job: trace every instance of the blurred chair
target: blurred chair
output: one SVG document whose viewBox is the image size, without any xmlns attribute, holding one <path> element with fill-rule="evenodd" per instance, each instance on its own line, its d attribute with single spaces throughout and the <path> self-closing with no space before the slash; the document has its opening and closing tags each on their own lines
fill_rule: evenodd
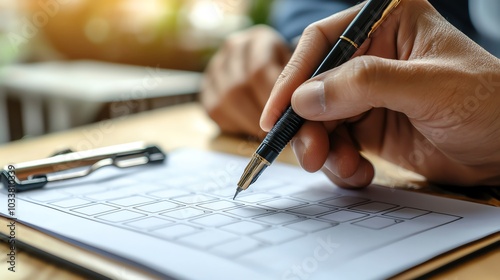
<svg viewBox="0 0 500 280">
<path fill-rule="evenodd" d="M 2 89 L 0 87 L 0 143 L 8 142 L 10 139 L 9 123 L 8 122 L 7 104 L 6 97 Z"/>
<path fill-rule="evenodd" d="M 15 140 L 27 136 L 35 136 L 50 132 L 54 132 L 104 119 L 121 117 L 135 113 L 194 100 L 198 92 L 202 73 L 187 71 L 162 69 L 83 60 L 78 61 L 58 61 L 38 63 L 10 65 L 4 68 L 1 79 L 0 94 L 0 104 L 5 110 L 0 109 L 0 125 L 3 129 L 1 141 Z"/>
</svg>

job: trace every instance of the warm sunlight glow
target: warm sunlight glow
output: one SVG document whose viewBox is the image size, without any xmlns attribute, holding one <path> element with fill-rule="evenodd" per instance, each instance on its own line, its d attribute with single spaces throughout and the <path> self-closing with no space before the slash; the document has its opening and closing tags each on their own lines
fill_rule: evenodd
<svg viewBox="0 0 500 280">
<path fill-rule="evenodd" d="M 100 18 L 91 18 L 87 23 L 84 30 L 86 37 L 92 42 L 97 44 L 102 43 L 108 38 L 110 30 L 110 26 L 108 22 L 104 19 Z"/>
<path fill-rule="evenodd" d="M 140 27 L 145 27 L 149 26 L 153 23 L 164 19 L 167 13 L 171 13 L 173 12 L 169 4 L 172 1 L 156 0 L 150 0 L 146 1 L 138 0 L 125 0 L 119 5 L 119 10 L 121 14 L 122 19 L 120 21 L 121 28 L 130 30 L 134 32 L 142 31 Z"/>
<path fill-rule="evenodd" d="M 206 30 L 210 30 L 215 28 L 219 26 L 223 21 L 224 14 L 221 8 L 214 1 L 210 0 L 205 0 L 201 1 L 197 1 L 194 5 L 190 13 L 189 18 L 190 22 L 197 28 Z"/>
</svg>

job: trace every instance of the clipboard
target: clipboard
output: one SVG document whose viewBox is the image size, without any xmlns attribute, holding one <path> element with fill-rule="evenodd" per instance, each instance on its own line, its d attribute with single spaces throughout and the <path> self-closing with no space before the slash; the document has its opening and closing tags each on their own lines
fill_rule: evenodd
<svg viewBox="0 0 500 280">
<path fill-rule="evenodd" d="M 108 166 L 114 166 L 120 168 L 125 168 L 147 164 L 156 164 L 163 163 L 166 158 L 166 154 L 158 147 L 154 145 L 146 145 L 140 142 L 133 142 L 135 143 L 124 144 L 84 151 L 76 152 L 68 150 L 58 153 L 48 158 L 20 163 L 8 165 L 3 168 L 0 176 L 0 180 L 5 188 L 17 192 L 21 192 L 43 188 L 48 184 L 52 182 L 81 178 L 89 175 L 100 168 Z"/>
<path fill-rule="evenodd" d="M 498 242 L 498 233 L 497 235 L 490 237 L 492 238 L 486 238 L 489 240 L 484 242 L 486 243 L 480 243 L 482 244 L 478 247 L 482 247 L 490 245 L 493 243 Z M 105 149 L 108 154 L 108 156 L 100 159 L 96 158 L 93 158 L 93 161 L 97 162 L 106 158 L 109 158 L 110 156 L 109 154 L 113 155 L 112 154 L 114 153 L 110 153 L 109 147 L 107 148 L 105 148 Z M 90 157 L 91 156 L 87 154 L 86 157 L 82 154 L 80 154 L 81 157 L 85 159 L 89 159 Z M 92 267 L 92 265 L 81 263 L 81 266 L 84 267 Z M 126 148 L 128 149 L 124 149 L 126 154 L 131 151 L 129 150 L 131 149 Z M 118 270 L 120 270 L 122 265 L 123 264 L 117 264 L 118 266 Z M 96 154 L 99 154 L 98 151 L 95 150 L 91 152 L 93 153 Z M 74 163 L 75 161 L 76 160 L 71 160 L 66 163 Z M 30 240 L 31 245 L 34 239 L 28 238 L 27 239 L 28 240 Z M 52 165 L 48 165 L 47 167 L 53 167 L 57 165 L 50 164 Z M 78 263 L 78 260 L 73 260 L 72 263 Z M 139 149 L 143 149 L 145 147 L 140 145 L 135 147 L 143 147 Z M 40 168 L 42 167 L 38 164 L 37 164 L 34 166 Z M 457 257 L 452 257 L 452 260 L 456 258 L 460 258 L 460 256 L 455 256 Z M 431 266 L 435 268 L 436 268 L 437 263 Z M 70 244 L 65 244 L 64 247 L 67 245 L 72 247 L 74 246 L 69 245 Z M 38 246 L 34 246 L 34 247 L 39 248 L 40 244 Z M 66 259 L 68 258 L 64 257 L 60 259 Z M 93 258 L 95 257 L 94 253 L 93 256 L 90 257 Z M 134 156 L 132 156 L 132 158 L 137 158 Z M 416 275 L 414 274 L 409 274 L 414 276 Z M 33 229 L 34 232 L 37 232 L 35 231 L 37 230 Z M 124 167 L 127 165 L 121 165 Z M 444 263 L 451 261 L 450 260 L 449 260 Z M 94 270 L 95 272 L 95 268 L 91 270 Z M 121 148 L 124 148 L 122 145 Z M 93 165 L 91 164 L 90 164 L 91 167 Z M 43 233 L 38 233 L 38 232 L 36 233 L 41 234 Z M 47 250 L 47 248 L 44 250 L 43 251 Z M 443 265 L 443 263 L 439 264 L 442 265 Z M 431 268 L 427 268 L 427 269 L 431 269 L 432 270 Z M 142 274 L 140 271 L 139 274 Z M 57 173 L 57 169 L 56 167 L 56 171 Z M 63 243 L 62 241 L 59 242 Z M 419 274 L 422 273 L 421 271 Z M 88 166 L 90 166 L 89 165 L 85 165 Z M 165 157 L 164 160 L 166 157 L 165 155 Z M 133 166 L 135 165 L 130 165 Z M 53 254 L 56 255 L 58 254 Z"/>
</svg>

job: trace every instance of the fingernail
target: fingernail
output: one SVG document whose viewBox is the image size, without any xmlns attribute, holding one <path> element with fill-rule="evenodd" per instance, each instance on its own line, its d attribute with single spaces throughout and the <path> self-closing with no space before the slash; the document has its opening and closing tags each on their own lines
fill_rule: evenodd
<svg viewBox="0 0 500 280">
<path fill-rule="evenodd" d="M 335 161 L 333 161 L 329 156 L 325 162 L 324 167 L 328 170 L 334 175 L 339 178 L 343 179 L 343 177 L 339 175 L 339 166 L 343 166 L 342 159 L 340 158 L 335 158 Z"/>
<path fill-rule="evenodd" d="M 293 150 L 296 156 L 299 161 L 300 165 L 304 164 L 303 163 L 303 156 L 305 152 L 305 146 L 301 139 L 297 138 L 293 138 L 291 142 L 290 143 Z"/>
<path fill-rule="evenodd" d="M 296 89 L 293 95 L 293 107 L 296 112 L 300 115 L 306 117 L 311 116 L 315 116 L 323 114 L 326 110 L 326 102 L 325 98 L 324 85 L 323 81 L 312 81 L 302 85 Z"/>
</svg>

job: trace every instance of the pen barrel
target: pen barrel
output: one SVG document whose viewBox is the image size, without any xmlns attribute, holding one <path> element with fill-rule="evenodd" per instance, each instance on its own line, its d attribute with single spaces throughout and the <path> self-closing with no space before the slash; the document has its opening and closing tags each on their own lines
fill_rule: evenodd
<svg viewBox="0 0 500 280">
<path fill-rule="evenodd" d="M 288 108 L 265 138 L 259 147 L 256 152 L 271 164 L 288 143 L 295 135 L 301 127 L 305 121 L 305 120 L 294 112 L 290 105 Z M 338 66 L 349 60 L 357 49 L 349 43 L 341 39 L 335 45 L 322 63 L 311 77 L 314 77 L 322 73 Z"/>
<path fill-rule="evenodd" d="M 354 54 L 357 50 L 353 45 L 343 39 L 339 39 L 326 57 L 321 64 L 313 74 L 311 77 L 312 78 L 322 73 L 332 69 L 348 61 Z"/>
<path fill-rule="evenodd" d="M 369 0 L 363 7 L 356 17 L 346 29 L 342 36 L 349 38 L 352 42 L 360 47 L 361 45 L 370 35 L 382 22 L 394 8 L 398 5 L 400 1 L 390 0 Z"/>
<path fill-rule="evenodd" d="M 339 38 L 334 46 L 314 73 L 312 74 L 311 78 L 338 66 L 349 60 L 355 53 L 363 43 L 380 24 L 393 8 L 396 7 L 400 0 L 369 0 L 351 23 L 343 34 Z M 270 165 L 277 157 L 302 126 L 305 120 L 294 112 L 290 105 L 285 112 L 267 135 L 254 154 L 250 163 L 240 181 L 246 184 L 241 185 L 248 187 L 248 179 L 251 178 L 250 184 L 254 182 L 260 175 L 266 166 Z M 256 170 L 258 165 L 261 170 Z M 260 163 L 256 166 L 254 162 Z M 247 172 L 248 169 L 253 172 Z"/>
<path fill-rule="evenodd" d="M 260 155 L 265 157 L 270 163 L 274 160 L 298 131 L 303 124 L 305 120 L 294 112 L 291 105 L 285 112 L 276 124 L 272 129 L 267 135 L 263 141 L 261 145 L 257 151 Z"/>
</svg>

